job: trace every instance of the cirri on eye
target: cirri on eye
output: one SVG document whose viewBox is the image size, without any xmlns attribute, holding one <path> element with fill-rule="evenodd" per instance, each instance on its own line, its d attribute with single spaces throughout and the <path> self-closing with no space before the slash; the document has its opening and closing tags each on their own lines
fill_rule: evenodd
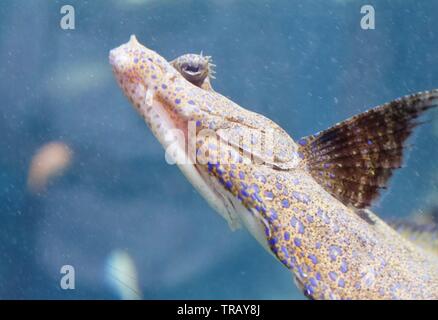
<svg viewBox="0 0 438 320">
<path fill-rule="evenodd" d="M 245 109 L 213 90 L 210 85 L 211 71 L 210 58 L 194 55 L 186 55 L 169 62 L 158 54 L 142 45 L 132 36 L 129 42 L 110 51 L 110 62 L 120 87 L 166 150 L 171 149 L 178 165 L 187 178 L 212 207 L 226 219 L 233 229 L 242 223 L 267 251 L 292 272 L 295 282 L 310 299 L 438 299 L 438 256 L 398 233 L 372 212 L 368 208 L 386 186 L 391 174 L 402 165 L 405 142 L 418 123 L 418 117 L 438 104 L 438 90 L 425 91 L 400 98 L 343 121 L 324 131 L 295 141 L 280 127 L 268 118 Z"/>
</svg>

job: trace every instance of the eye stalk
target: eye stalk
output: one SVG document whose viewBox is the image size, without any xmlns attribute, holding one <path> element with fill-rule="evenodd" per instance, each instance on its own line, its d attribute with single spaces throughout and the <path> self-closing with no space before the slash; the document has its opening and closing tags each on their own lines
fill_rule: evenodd
<svg viewBox="0 0 438 320">
<path fill-rule="evenodd" d="M 196 54 L 186 54 L 181 56 L 170 62 L 173 67 L 188 81 L 197 86 L 202 87 L 210 78 L 214 78 L 213 74 L 215 73 L 213 69 L 214 65 L 210 56 L 203 56 L 202 53 L 200 55 Z"/>
</svg>

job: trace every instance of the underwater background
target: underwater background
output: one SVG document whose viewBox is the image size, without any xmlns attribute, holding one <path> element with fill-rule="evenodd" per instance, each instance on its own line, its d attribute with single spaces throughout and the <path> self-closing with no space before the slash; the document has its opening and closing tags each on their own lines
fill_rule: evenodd
<svg viewBox="0 0 438 320">
<path fill-rule="evenodd" d="M 140 41 L 169 60 L 186 53 L 202 53 L 212 56 L 217 67 L 213 88 L 244 107 L 263 114 L 278 123 L 296 139 L 317 132 L 362 111 L 406 94 L 438 87 L 438 2 L 434 0 L 412 1 L 304 0 L 300 1 L 214 0 L 119 0 L 81 1 L 3 0 L 0 8 L 0 298 L 112 299 L 127 298 L 162 299 L 302 299 L 302 295 L 293 283 L 291 274 L 268 254 L 245 230 L 231 231 L 226 222 L 207 205 L 176 167 L 165 163 L 163 150 L 117 86 L 108 63 L 108 50 L 128 41 L 130 35 L 135 34 Z M 372 209 L 384 218 L 399 218 L 425 214 L 437 206 L 438 158 L 438 113 L 427 113 L 425 125 L 417 129 L 406 157 L 406 168 L 397 171 L 384 195 Z M 32 187 L 31 161 L 40 148 L 52 142 L 62 144 L 68 151 L 61 155 L 64 171 L 44 186 Z M 375 6 L 376 30 L 361 30 L 361 7 L 367 4 Z M 75 8 L 75 30 L 62 30 L 60 8 L 67 3 Z M 75 290 L 64 290 L 60 285 L 63 265 L 72 265 L 75 271 Z"/>
</svg>

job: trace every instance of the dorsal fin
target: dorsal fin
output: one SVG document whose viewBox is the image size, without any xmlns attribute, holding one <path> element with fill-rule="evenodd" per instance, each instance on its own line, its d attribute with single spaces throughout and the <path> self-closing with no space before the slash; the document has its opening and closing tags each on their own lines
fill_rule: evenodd
<svg viewBox="0 0 438 320">
<path fill-rule="evenodd" d="M 366 111 L 317 134 L 303 138 L 299 142 L 301 151 L 304 156 L 307 168 L 314 178 L 329 192 L 345 204 L 350 204 L 357 208 L 364 208 L 370 206 L 373 200 L 377 198 L 380 190 L 386 187 L 387 182 L 394 170 L 401 167 L 405 142 L 413 130 L 419 123 L 416 119 L 425 111 L 438 105 L 438 89 L 426 92 L 422 92 L 401 98 Z"/>
<path fill-rule="evenodd" d="M 434 223 L 422 224 L 416 222 L 411 220 L 393 220 L 386 222 L 397 231 L 401 235 L 405 238 L 426 250 L 438 255 L 438 225 Z"/>
</svg>

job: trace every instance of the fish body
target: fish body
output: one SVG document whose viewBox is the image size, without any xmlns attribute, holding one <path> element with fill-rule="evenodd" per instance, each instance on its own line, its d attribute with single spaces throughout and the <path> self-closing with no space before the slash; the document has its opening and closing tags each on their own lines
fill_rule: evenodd
<svg viewBox="0 0 438 320">
<path fill-rule="evenodd" d="M 171 64 L 155 52 L 143 46 L 132 36 L 129 42 L 110 51 L 110 62 L 119 85 L 166 150 L 166 159 L 177 164 L 188 179 L 213 208 L 221 214 L 233 229 L 243 223 L 255 238 L 286 267 L 291 270 L 297 284 L 310 299 L 438 299 L 438 260 L 436 256 L 407 240 L 366 208 L 378 193 L 401 160 L 402 146 L 414 119 L 424 111 L 437 104 L 438 92 L 432 91 L 400 99 L 394 106 L 390 104 L 374 109 L 363 116 L 357 116 L 322 133 L 302 139 L 297 143 L 280 127 L 268 118 L 243 108 L 216 92 L 191 83 Z M 373 123 L 385 126 L 383 131 L 372 128 Z"/>
</svg>

